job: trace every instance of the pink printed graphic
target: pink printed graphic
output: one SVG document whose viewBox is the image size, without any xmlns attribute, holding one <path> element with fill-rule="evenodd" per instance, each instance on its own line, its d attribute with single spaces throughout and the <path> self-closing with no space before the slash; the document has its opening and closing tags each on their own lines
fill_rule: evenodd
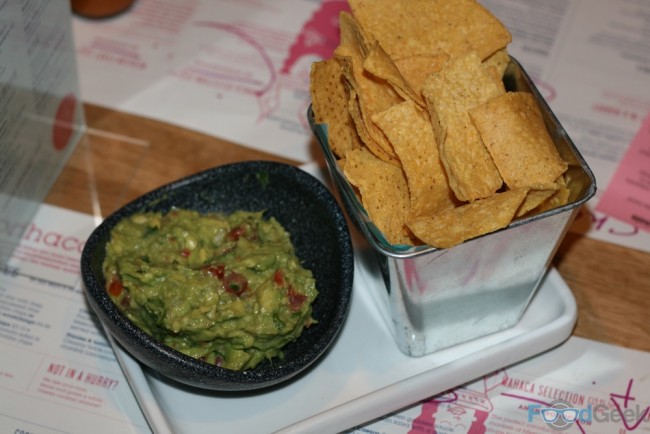
<svg viewBox="0 0 650 434">
<path fill-rule="evenodd" d="M 596 210 L 604 213 L 614 218 L 644 230 L 650 232 L 650 113 L 642 123 L 637 133 L 626 151 L 604 193 L 597 204 Z"/>
<path fill-rule="evenodd" d="M 300 60 L 310 57 L 318 59 L 329 58 L 339 43 L 339 15 L 341 11 L 350 11 L 346 0 L 325 0 L 312 16 L 302 27 L 290 48 L 281 68 L 277 79 L 272 89 L 259 97 L 258 101 L 260 108 L 260 120 L 265 118 L 280 106 L 281 94 L 285 91 L 305 91 L 309 86 L 309 68 L 296 68 Z M 299 108 L 296 115 L 306 129 L 305 114 L 308 103 L 307 99 Z"/>
<path fill-rule="evenodd" d="M 258 122 L 262 121 L 281 109 L 284 100 L 288 99 L 289 114 L 291 118 L 297 99 L 299 107 L 295 116 L 300 129 L 308 130 L 306 123 L 306 109 L 309 102 L 308 94 L 310 69 L 312 62 L 331 56 L 339 41 L 339 26 L 338 21 L 340 12 L 349 8 L 346 0 L 325 0 L 305 23 L 294 37 L 280 66 L 270 56 L 271 49 L 263 44 L 266 29 L 254 26 L 250 27 L 246 22 L 228 23 L 213 21 L 196 21 L 192 27 L 197 31 L 207 30 L 216 32 L 217 36 L 206 36 L 205 41 L 218 41 L 218 43 L 207 42 L 201 46 L 199 55 L 188 59 L 181 69 L 174 71 L 174 75 L 182 80 L 217 89 L 254 96 L 259 107 Z M 276 36 L 282 36 L 280 31 Z"/>
<path fill-rule="evenodd" d="M 271 59 L 263 46 L 241 28 L 233 25 L 210 21 L 202 21 L 196 23 L 196 27 L 202 27 L 214 29 L 227 33 L 240 41 L 255 52 L 263 64 L 265 70 L 268 74 L 268 79 L 264 81 L 257 78 L 252 78 L 247 74 L 242 74 L 238 71 L 218 70 L 212 65 L 203 64 L 199 61 L 195 62 L 191 69 L 198 76 L 202 76 L 216 80 L 222 80 L 238 83 L 250 93 L 252 93 L 259 97 L 268 91 L 276 80 L 276 73 Z"/>
<path fill-rule="evenodd" d="M 331 56 L 333 51 L 339 43 L 339 15 L 341 11 L 349 11 L 349 7 L 347 1 L 335 0 L 330 0 L 323 3 L 320 7 L 303 26 L 290 49 L 289 53 L 280 72 L 282 74 L 291 74 L 293 67 L 298 60 L 304 56 L 311 55 L 321 58 L 327 58 Z"/>
<path fill-rule="evenodd" d="M 636 421 L 628 421 L 626 417 L 626 412 L 634 411 L 629 407 L 630 401 L 635 401 L 636 399 L 631 393 L 634 381 L 633 379 L 629 379 L 626 391 L 624 395 L 614 393 L 610 393 L 610 399 L 620 416 L 620 419 L 627 431 L 635 431 L 644 421 L 648 420 L 648 416 L 650 413 L 650 406 L 646 407 L 645 408 Z M 623 401 L 619 403 L 618 398 Z"/>
<path fill-rule="evenodd" d="M 100 32 L 94 35 L 92 39 L 84 43 L 78 49 L 78 55 L 99 61 L 137 71 L 148 71 L 155 65 L 155 51 L 182 32 L 186 25 L 194 14 L 199 4 L 199 0 L 186 0 L 179 2 L 160 0 L 137 0 L 128 13 L 102 23 Z M 138 42 L 142 37 L 152 41 L 152 46 L 157 49 L 152 51 L 143 50 Z"/>
<path fill-rule="evenodd" d="M 421 408 L 421 414 L 413 421 L 409 434 L 415 434 L 434 433 L 439 431 L 463 434 L 485 434 L 487 429 L 486 423 L 487 419 L 494 408 L 489 396 L 489 392 L 498 387 L 508 378 L 505 371 L 501 370 L 484 377 L 481 390 L 470 389 L 469 387 L 457 389 L 424 402 Z"/>
</svg>

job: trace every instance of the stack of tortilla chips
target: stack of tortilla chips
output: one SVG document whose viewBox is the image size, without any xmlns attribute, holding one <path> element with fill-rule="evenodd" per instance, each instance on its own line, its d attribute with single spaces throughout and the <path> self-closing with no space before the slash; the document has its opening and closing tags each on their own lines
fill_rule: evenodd
<svg viewBox="0 0 650 434">
<path fill-rule="evenodd" d="M 311 74 L 312 109 L 317 123 L 327 124 L 330 149 L 372 221 L 391 244 L 420 245 L 448 248 L 467 240 L 505 227 L 514 219 L 564 204 L 569 198 L 563 175 L 568 168 L 554 145 L 533 96 L 523 92 L 506 92 L 502 78 L 509 61 L 507 49 L 512 35 L 493 14 L 474 0 L 348 0 L 352 13 L 342 12 L 340 16 L 340 44 L 331 58 L 313 64 Z"/>
</svg>

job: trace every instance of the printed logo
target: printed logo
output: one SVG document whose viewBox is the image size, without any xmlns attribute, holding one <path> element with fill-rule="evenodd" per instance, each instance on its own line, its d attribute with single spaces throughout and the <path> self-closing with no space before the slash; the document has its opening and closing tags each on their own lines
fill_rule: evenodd
<svg viewBox="0 0 650 434">
<path fill-rule="evenodd" d="M 592 420 L 592 410 L 591 406 L 585 409 L 574 408 L 570 403 L 560 400 L 556 400 L 546 407 L 539 404 L 530 405 L 528 409 L 528 421 L 532 422 L 534 416 L 541 416 L 544 422 L 552 429 L 558 431 L 564 431 L 568 429 L 577 421 L 586 422 Z"/>
</svg>

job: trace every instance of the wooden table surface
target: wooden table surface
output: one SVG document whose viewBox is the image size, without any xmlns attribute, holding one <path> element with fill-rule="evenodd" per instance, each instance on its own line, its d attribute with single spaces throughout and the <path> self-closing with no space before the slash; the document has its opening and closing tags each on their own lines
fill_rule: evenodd
<svg viewBox="0 0 650 434">
<path fill-rule="evenodd" d="M 104 217 L 130 200 L 161 185 L 205 169 L 235 161 L 262 159 L 297 163 L 285 159 L 171 125 L 86 104 L 86 114 L 89 130 L 75 151 L 46 199 L 47 203 Z M 553 261 L 562 276 L 574 293 L 578 307 L 578 320 L 573 335 L 635 349 L 650 351 L 650 254 L 599 241 L 582 236 L 569 234 L 562 243 Z M 314 157 L 319 157 L 315 150 Z"/>
</svg>

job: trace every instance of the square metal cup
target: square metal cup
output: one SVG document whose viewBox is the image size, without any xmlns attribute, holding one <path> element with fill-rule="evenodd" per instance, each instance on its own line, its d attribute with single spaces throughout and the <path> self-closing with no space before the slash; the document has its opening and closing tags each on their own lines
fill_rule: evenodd
<svg viewBox="0 0 650 434">
<path fill-rule="evenodd" d="M 512 327 L 519 321 L 548 269 L 551 260 L 581 206 L 595 194 L 596 184 L 593 173 L 527 74 L 515 59 L 511 59 L 503 78 L 507 91 L 523 91 L 533 94 L 542 113 L 549 132 L 558 150 L 570 167 L 565 175 L 571 193 L 569 201 L 566 205 L 532 216 L 514 221 L 504 229 L 469 240 L 450 249 L 440 249 L 427 246 L 412 246 L 390 245 L 371 221 L 339 167 L 329 147 L 326 125 L 315 124 L 310 106 L 308 118 L 313 132 L 320 144 L 333 182 L 353 223 L 363 235 L 374 257 L 370 266 L 381 275 L 384 285 L 371 289 L 384 319 L 401 351 L 410 356 L 421 356 Z"/>
</svg>

